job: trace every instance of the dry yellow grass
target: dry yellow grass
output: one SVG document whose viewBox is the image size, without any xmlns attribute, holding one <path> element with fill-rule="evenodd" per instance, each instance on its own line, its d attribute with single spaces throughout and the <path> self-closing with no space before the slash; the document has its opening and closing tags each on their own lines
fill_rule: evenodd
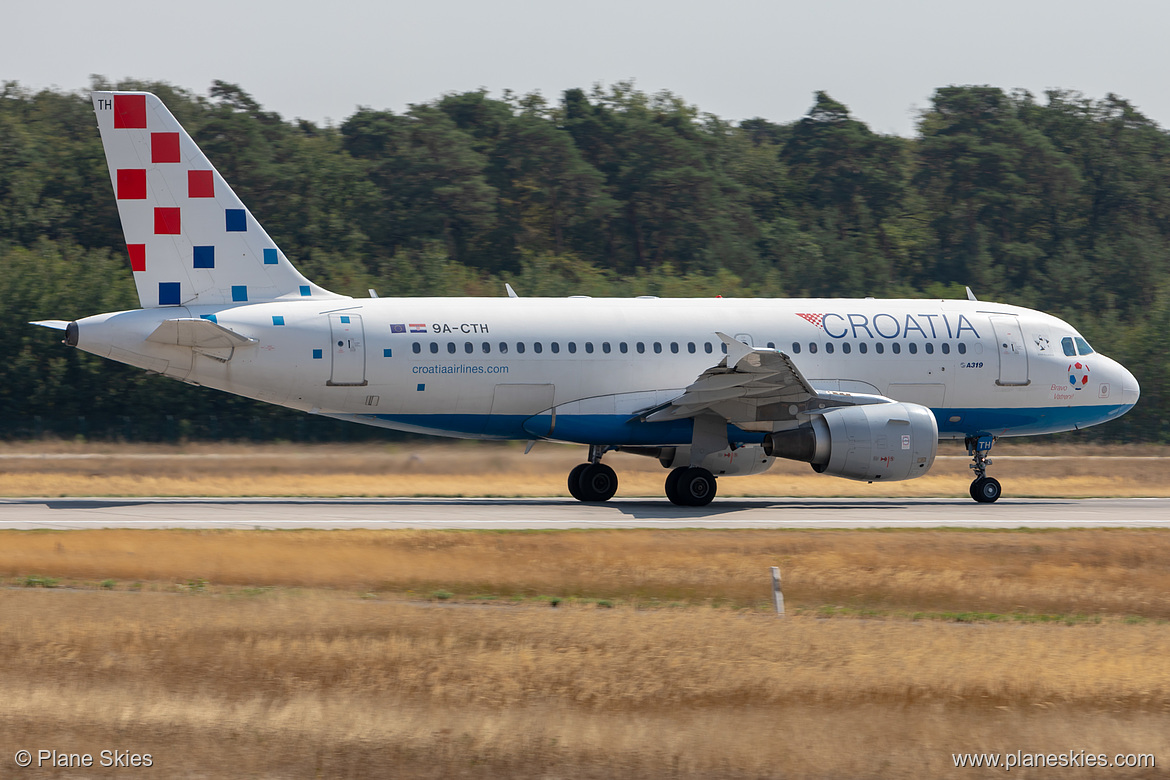
<svg viewBox="0 0 1170 780">
<path fill-rule="evenodd" d="M 1109 624 L 1078 627 L 924 622 L 788 619 L 710 609 L 662 610 L 508 607 L 432 607 L 317 593 L 276 593 L 243 599 L 203 595 L 0 591 L 6 630 L 0 637 L 0 749 L 7 758 L 20 747 L 83 751 L 109 746 L 150 753 L 163 776 L 264 777 L 550 777 L 910 777 L 937 776 L 952 769 L 952 752 L 1088 750 L 1165 755 L 1170 747 L 1170 669 L 1163 658 L 1170 626 Z"/>
<path fill-rule="evenodd" d="M 151 753 L 156 775 L 168 777 L 517 777 L 696 777 L 919 778 L 951 774 L 953 752 L 1144 753 L 1170 761 L 1170 532 L 1113 529 L 1058 531 L 709 531 L 467 532 L 445 531 L 89 531 L 0 533 L 0 743 L 0 762 L 22 748 L 94 753 L 109 748 Z M 769 565 L 783 566 L 790 616 L 780 621 L 769 613 Z M 56 589 L 21 587 L 31 575 L 63 579 Z M 1110 770 L 1107 777 L 1154 777 L 1158 770 Z M 77 770 L 37 770 L 37 776 L 78 777 Z M 567 596 L 555 610 L 539 599 L 512 596 Z M 1053 770 L 1017 770 L 1011 776 L 1052 777 Z M 455 594 L 448 600 L 426 597 L 441 587 Z M 964 776 L 985 777 L 1003 773 L 965 769 Z"/>
<path fill-rule="evenodd" d="M 518 446 L 485 443 L 425 444 L 408 446 L 346 445 L 295 446 L 191 445 L 181 447 L 59 444 L 0 445 L 0 496 L 565 496 L 566 473 L 583 458 L 583 448 L 543 444 L 526 457 Z M 1007 441 L 998 446 L 992 473 L 1002 479 L 1011 495 L 1048 497 L 1139 496 L 1170 496 L 1169 461 L 1163 448 L 1011 446 Z M 971 476 L 960 446 L 944 442 L 942 456 L 928 476 L 906 482 L 872 485 L 815 474 L 806 464 L 779 461 L 764 476 L 720 479 L 721 496 L 828 496 L 869 497 L 966 496 Z M 666 472 L 652 459 L 618 453 L 606 455 L 621 477 L 618 496 L 661 496 Z"/>
<path fill-rule="evenodd" d="M 768 569 L 775 564 L 783 568 L 789 607 L 808 609 L 839 606 L 862 610 L 1017 612 L 1132 615 L 1170 619 L 1170 533 L 1155 529 L 1070 530 L 1045 532 L 724 530 L 616 530 L 580 532 L 308 531 L 287 532 L 119 530 L 59 532 L 0 532 L 0 577 L 36 575 L 83 580 L 184 582 L 201 578 L 215 584 L 326 587 L 393 592 L 445 589 L 461 595 L 550 595 L 663 602 L 765 604 L 770 597 Z"/>
</svg>

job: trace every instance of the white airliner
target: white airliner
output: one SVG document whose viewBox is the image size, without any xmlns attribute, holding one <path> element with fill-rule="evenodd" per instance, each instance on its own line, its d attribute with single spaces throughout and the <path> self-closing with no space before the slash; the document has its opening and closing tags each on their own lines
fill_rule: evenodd
<svg viewBox="0 0 1170 780">
<path fill-rule="evenodd" d="M 92 96 L 142 309 L 37 324 L 65 330 L 67 345 L 179 380 L 338 419 L 412 432 L 480 439 L 551 440 L 589 445 L 588 459 L 569 474 L 568 489 L 581 501 L 605 501 L 615 494 L 618 478 L 601 457 L 615 449 L 654 456 L 669 470 L 664 492 L 676 505 L 705 506 L 716 494 L 716 477 L 759 474 L 780 457 L 809 462 L 817 472 L 871 482 L 910 479 L 929 472 L 941 438 L 965 440 L 975 474 L 970 493 L 977 502 L 995 502 L 1001 485 L 985 473 L 995 439 L 1079 429 L 1117 418 L 1138 402 L 1139 384 L 1124 366 L 1094 351 L 1076 329 L 1054 316 L 1015 306 L 969 300 L 566 298 L 472 298 L 353 298 L 324 291 L 298 272 L 158 98 L 145 92 L 95 92 Z"/>
</svg>

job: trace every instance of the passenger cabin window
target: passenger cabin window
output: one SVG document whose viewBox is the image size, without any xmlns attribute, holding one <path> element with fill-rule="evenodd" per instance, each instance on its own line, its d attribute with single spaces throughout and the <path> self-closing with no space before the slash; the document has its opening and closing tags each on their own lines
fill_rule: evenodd
<svg viewBox="0 0 1170 780">
<path fill-rule="evenodd" d="M 866 354 L 868 351 L 868 344 L 863 341 L 859 343 L 858 349 L 861 354 Z"/>
<path fill-rule="evenodd" d="M 884 344 L 880 341 L 875 343 L 875 350 L 877 354 L 884 354 Z"/>
<path fill-rule="evenodd" d="M 843 342 L 841 346 L 843 354 L 851 354 L 851 344 L 848 342 Z"/>
<path fill-rule="evenodd" d="M 619 349 L 620 353 L 625 354 L 628 352 L 628 346 L 626 342 L 619 342 Z"/>
<path fill-rule="evenodd" d="M 967 350 L 966 344 L 962 342 L 957 345 L 958 354 L 966 354 Z"/>
<path fill-rule="evenodd" d="M 679 351 L 679 346 L 677 342 L 671 342 L 670 349 L 673 354 L 677 354 Z"/>
<path fill-rule="evenodd" d="M 653 347 L 655 353 L 662 353 L 662 344 L 659 342 L 654 342 Z"/>
<path fill-rule="evenodd" d="M 696 353 L 696 344 L 693 342 L 688 342 L 688 352 L 692 354 Z"/>
<path fill-rule="evenodd" d="M 439 348 L 438 343 L 434 342 L 430 342 L 430 352 L 434 354 L 439 352 Z"/>
<path fill-rule="evenodd" d="M 576 343 L 572 341 L 567 343 L 568 353 L 575 354 L 577 350 Z"/>
<path fill-rule="evenodd" d="M 713 345 L 709 342 L 705 342 L 704 347 L 706 353 L 710 355 L 713 351 Z"/>
<path fill-rule="evenodd" d="M 592 342 L 585 342 L 585 351 L 587 354 L 591 354 L 595 351 Z"/>
<path fill-rule="evenodd" d="M 950 347 L 949 343 L 945 342 L 941 344 L 941 350 L 943 354 L 950 354 Z"/>
<path fill-rule="evenodd" d="M 918 349 L 916 343 L 912 342 L 908 344 L 909 353 L 913 354 L 917 354 Z"/>
<path fill-rule="evenodd" d="M 490 354 L 491 350 L 491 346 L 489 342 L 482 342 L 482 352 L 485 354 Z"/>
<path fill-rule="evenodd" d="M 1072 337 L 1064 337 L 1061 341 L 1062 349 L 1065 356 L 1076 356 L 1076 351 Z"/>
<path fill-rule="evenodd" d="M 541 342 L 534 342 L 533 349 L 535 353 L 540 354 L 543 350 L 543 346 Z"/>
<path fill-rule="evenodd" d="M 799 342 L 793 342 L 792 346 L 792 350 L 793 354 L 799 354 L 801 351 L 801 346 Z"/>
<path fill-rule="evenodd" d="M 776 349 L 776 346 L 774 342 L 770 341 L 768 342 L 767 343 L 767 348 L 772 349 Z"/>
<path fill-rule="evenodd" d="M 557 354 L 560 352 L 560 347 L 559 342 L 553 341 L 555 342 L 551 342 L 550 347 L 552 353 Z"/>
<path fill-rule="evenodd" d="M 526 347 L 524 342 L 517 342 L 516 349 L 517 353 L 522 354 L 525 352 Z"/>
<path fill-rule="evenodd" d="M 818 348 L 816 342 L 810 342 L 808 346 L 809 346 L 809 350 L 810 354 L 815 354 Z"/>
<path fill-rule="evenodd" d="M 900 354 L 901 350 L 901 346 L 899 342 L 894 342 L 891 346 L 892 352 L 895 354 Z"/>
<path fill-rule="evenodd" d="M 636 349 L 639 354 L 645 353 L 645 344 L 642 342 L 636 342 Z"/>
<path fill-rule="evenodd" d="M 925 344 L 925 350 L 927 354 L 934 354 L 934 344 L 929 342 Z"/>
<path fill-rule="evenodd" d="M 448 342 L 447 346 L 447 350 L 450 354 L 454 354 L 456 351 L 456 346 L 454 342 Z"/>
<path fill-rule="evenodd" d="M 608 354 L 611 352 L 611 346 L 609 342 L 602 342 L 602 349 L 603 353 Z"/>
<path fill-rule="evenodd" d="M 1079 355 L 1083 356 L 1093 354 L 1094 351 L 1082 337 L 1076 337 L 1075 340 Z"/>
<path fill-rule="evenodd" d="M 473 352 L 474 347 L 471 342 L 465 342 L 464 349 L 465 349 L 465 353 L 470 354 Z"/>
<path fill-rule="evenodd" d="M 831 342 L 827 342 L 825 345 L 825 350 L 827 354 L 834 354 L 834 344 Z"/>
<path fill-rule="evenodd" d="M 414 342 L 412 346 L 412 351 L 416 354 L 421 353 L 421 344 L 418 342 Z"/>
<path fill-rule="evenodd" d="M 508 351 L 508 347 L 507 342 L 500 342 L 498 346 L 500 354 L 506 354 Z"/>
</svg>

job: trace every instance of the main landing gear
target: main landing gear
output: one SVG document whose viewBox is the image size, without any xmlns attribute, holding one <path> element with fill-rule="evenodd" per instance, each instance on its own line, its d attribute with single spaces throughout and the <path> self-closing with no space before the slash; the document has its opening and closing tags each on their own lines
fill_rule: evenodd
<svg viewBox="0 0 1170 780">
<path fill-rule="evenodd" d="M 570 471 L 567 483 L 570 494 L 579 501 L 590 503 L 599 503 L 609 500 L 617 492 L 618 478 L 613 469 L 600 462 L 603 454 L 611 448 L 599 445 L 591 445 L 589 451 L 589 462 L 580 464 Z M 674 505 L 699 507 L 708 505 L 716 495 L 716 479 L 708 469 L 696 467 L 682 467 L 671 470 L 665 482 L 666 495 Z"/>
<path fill-rule="evenodd" d="M 982 436 L 978 437 L 966 437 L 965 444 L 969 455 L 973 457 L 974 462 L 969 466 L 976 473 L 976 479 L 971 483 L 969 493 L 974 500 L 981 503 L 992 503 L 999 499 L 1001 492 L 1001 486 L 998 480 L 986 476 L 986 470 L 992 463 L 988 456 L 996 438 L 991 436 Z"/>
<path fill-rule="evenodd" d="M 689 506 L 698 507 L 705 506 L 711 502 L 716 494 L 716 480 L 714 476 L 709 470 L 699 467 L 680 467 L 672 470 L 666 479 L 665 488 L 666 495 L 673 504 L 680 506 Z"/>
<path fill-rule="evenodd" d="M 607 448 L 592 444 L 589 449 L 590 462 L 578 465 L 571 470 L 568 477 L 568 488 L 571 495 L 579 501 L 591 503 L 608 501 L 616 492 L 618 485 L 617 475 L 612 468 L 600 462 L 601 457 Z"/>
</svg>

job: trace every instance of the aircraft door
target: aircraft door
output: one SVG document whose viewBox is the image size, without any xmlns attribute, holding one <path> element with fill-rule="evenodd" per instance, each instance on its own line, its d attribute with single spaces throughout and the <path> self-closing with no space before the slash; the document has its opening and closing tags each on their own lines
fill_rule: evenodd
<svg viewBox="0 0 1170 780">
<path fill-rule="evenodd" d="M 361 316 L 356 314 L 329 314 L 332 361 L 331 377 L 327 384 L 331 386 L 363 386 L 367 384 L 365 374 L 364 333 Z"/>
<path fill-rule="evenodd" d="M 1025 386 L 1029 384 L 1027 351 L 1017 315 L 992 314 L 990 320 L 995 334 L 997 351 L 999 355 L 999 378 L 996 383 L 1003 386 Z"/>
</svg>

